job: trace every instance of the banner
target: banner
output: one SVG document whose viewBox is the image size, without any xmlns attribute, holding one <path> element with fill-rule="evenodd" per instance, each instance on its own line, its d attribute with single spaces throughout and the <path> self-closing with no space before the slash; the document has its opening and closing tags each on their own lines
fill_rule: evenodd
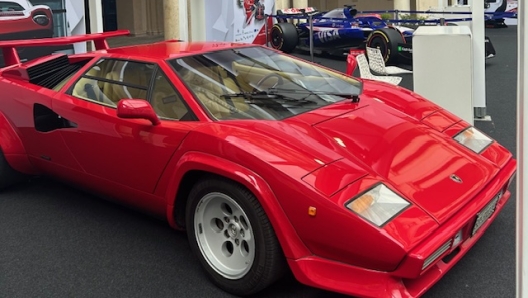
<svg viewBox="0 0 528 298">
<path fill-rule="evenodd" d="M 84 7 L 84 0 L 0 0 L 0 40 L 11 40 L 26 39 L 45 38 L 66 36 L 80 34 L 85 34 Z M 65 52 L 69 53 L 86 51 L 85 43 L 73 46 L 65 47 L 34 47 L 17 49 L 22 62 L 44 56 L 56 52 Z M 0 52 L 0 67 L 4 65 L 3 58 Z"/>
<path fill-rule="evenodd" d="M 275 0 L 205 0 L 206 39 L 210 41 L 223 41 L 249 43 L 260 44 L 265 44 L 266 39 L 265 30 L 265 22 L 271 25 L 272 19 L 264 16 L 274 13 Z"/>
</svg>

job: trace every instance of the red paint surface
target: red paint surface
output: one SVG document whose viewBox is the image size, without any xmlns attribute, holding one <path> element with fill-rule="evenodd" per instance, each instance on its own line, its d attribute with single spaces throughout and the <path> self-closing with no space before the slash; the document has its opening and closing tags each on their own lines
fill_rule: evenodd
<svg viewBox="0 0 528 298">
<path fill-rule="evenodd" d="M 163 121 L 156 126 L 147 119 L 124 119 L 117 116 L 116 109 L 92 103 L 64 94 L 71 82 L 58 92 L 35 86 L 20 78 L 0 76 L 0 88 L 6 95 L 0 103 L 0 135 L 4 136 L 0 144 L 10 154 L 5 157 L 16 169 L 28 168 L 28 159 L 32 170 L 68 181 L 167 219 L 176 228 L 173 210 L 181 179 L 190 171 L 210 172 L 239 182 L 255 194 L 269 217 L 295 276 L 304 284 L 351 295 L 379 297 L 413 297 L 421 295 L 458 261 L 483 233 L 505 204 L 511 193 L 506 191 L 492 216 L 473 237 L 468 236 L 476 215 L 500 190 L 504 190 L 516 169 L 511 153 L 495 142 L 479 156 L 451 139 L 454 135 L 467 127 L 467 123 L 407 89 L 366 81 L 360 103 L 344 101 L 281 121 L 211 121 L 176 75 L 168 75 L 199 119 L 191 122 Z M 412 205 L 380 229 L 345 208 L 346 202 L 378 183 L 384 183 Z M 230 43 L 191 43 L 168 42 L 157 44 L 99 51 L 86 56 L 137 59 L 158 63 L 167 72 L 166 58 L 233 47 Z M 63 117 L 76 123 L 76 127 L 41 133 L 34 129 L 33 108 L 34 103 L 44 105 Z M 461 229 L 464 236 L 457 255 L 448 263 L 438 260 L 422 272 L 423 261 Z M 449 178 L 453 173 L 464 181 L 458 184 Z M 317 216 L 309 216 L 308 209 L 317 208 Z M 148 115 L 147 108 L 140 106 L 141 115 Z M 122 109 L 135 108 L 132 101 Z M 453 246 L 445 254 L 455 251 Z"/>
</svg>

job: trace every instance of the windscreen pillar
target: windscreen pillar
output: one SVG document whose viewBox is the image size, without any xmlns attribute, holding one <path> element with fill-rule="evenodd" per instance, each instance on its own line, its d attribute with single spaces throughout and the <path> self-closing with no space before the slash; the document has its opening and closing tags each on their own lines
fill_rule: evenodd
<svg viewBox="0 0 528 298">
<path fill-rule="evenodd" d="M 466 26 L 421 26 L 415 32 L 413 38 L 413 69 L 414 91 L 470 123 L 474 123 L 474 114 L 472 98 L 474 93 L 473 82 L 473 46 L 471 30 Z"/>
<path fill-rule="evenodd" d="M 187 5 L 187 0 L 163 0 L 164 18 L 164 36 L 166 40 L 173 39 L 189 40 L 188 16 Z"/>
</svg>

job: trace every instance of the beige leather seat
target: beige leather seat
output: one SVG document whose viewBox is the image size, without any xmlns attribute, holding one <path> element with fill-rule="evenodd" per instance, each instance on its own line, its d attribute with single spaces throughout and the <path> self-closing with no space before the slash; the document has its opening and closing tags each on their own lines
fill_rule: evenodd
<svg viewBox="0 0 528 298">
<path fill-rule="evenodd" d="M 228 73 L 224 68 L 218 67 L 218 71 L 222 80 L 222 82 L 226 89 L 224 94 L 232 93 L 249 92 L 253 89 L 246 82 L 241 79 L 236 80 L 231 76 Z M 233 103 L 238 110 L 243 112 L 248 110 L 249 106 L 246 101 L 243 97 L 231 97 L 229 98 Z"/>
<path fill-rule="evenodd" d="M 220 98 L 220 94 L 222 94 L 217 86 L 213 82 L 206 78 L 201 74 L 195 73 L 192 71 L 187 70 L 183 75 L 183 79 L 189 86 L 198 98 L 198 99 L 213 116 L 218 119 L 222 119 L 223 117 L 231 112 L 230 107 L 225 101 L 224 99 Z"/>
<path fill-rule="evenodd" d="M 200 73 L 196 73 L 192 71 L 186 70 L 182 73 L 183 80 L 187 83 L 198 98 L 198 99 L 215 118 L 222 119 L 233 113 L 237 113 L 245 111 L 249 109 L 249 105 L 245 101 L 244 97 L 231 97 L 229 102 L 227 99 L 221 96 L 228 93 L 236 93 L 241 92 L 240 88 L 232 78 L 230 78 L 225 70 L 217 68 L 205 68 L 199 69 Z M 216 77 L 220 77 L 222 81 L 215 81 L 211 79 Z"/>
<path fill-rule="evenodd" d="M 74 87 L 72 91 L 72 95 L 80 98 L 100 102 L 102 101 L 102 92 L 100 87 L 102 87 L 103 83 L 91 78 L 81 77 Z M 101 70 L 97 66 L 90 69 L 85 75 L 96 77 L 100 77 Z"/>
<path fill-rule="evenodd" d="M 134 63 L 130 63 L 126 61 L 116 61 L 112 70 L 106 74 L 106 79 L 118 82 L 127 82 L 128 84 L 132 84 L 144 87 L 144 89 L 136 88 L 130 86 L 108 82 L 103 83 L 103 92 L 111 102 L 112 102 L 116 105 L 122 99 L 147 99 L 147 90 L 152 73 L 147 72 L 147 69 L 140 64 Z"/>
<path fill-rule="evenodd" d="M 158 115 L 161 117 L 169 119 L 182 119 L 188 112 L 187 108 L 180 97 L 164 75 L 158 75 L 154 84 L 151 104 Z"/>
</svg>

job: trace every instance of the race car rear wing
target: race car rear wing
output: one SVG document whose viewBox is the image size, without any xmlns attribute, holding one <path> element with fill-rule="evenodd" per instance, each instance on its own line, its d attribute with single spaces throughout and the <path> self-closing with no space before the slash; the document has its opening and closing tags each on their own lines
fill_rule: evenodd
<svg viewBox="0 0 528 298">
<path fill-rule="evenodd" d="M 307 7 L 305 8 L 300 8 L 302 9 L 296 8 L 289 8 L 281 10 L 278 11 L 278 14 L 291 15 L 313 14 L 319 12 L 316 8 L 312 7 Z"/>
<path fill-rule="evenodd" d="M 0 41 L 0 48 L 3 54 L 5 67 L 22 63 L 21 62 L 18 53 L 16 49 L 23 47 L 61 46 L 70 45 L 77 43 L 93 41 L 96 50 L 102 50 L 109 49 L 107 38 L 129 35 L 131 33 L 127 30 L 118 30 L 116 31 L 112 31 L 101 33 L 97 33 L 81 35 L 76 35 L 63 37 L 51 38 L 32 39 L 18 40 Z"/>
</svg>

